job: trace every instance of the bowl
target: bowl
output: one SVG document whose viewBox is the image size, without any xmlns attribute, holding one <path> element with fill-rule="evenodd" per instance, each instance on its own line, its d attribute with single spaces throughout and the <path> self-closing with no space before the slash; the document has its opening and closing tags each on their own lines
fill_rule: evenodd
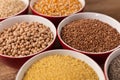
<svg viewBox="0 0 120 80">
<path fill-rule="evenodd" d="M 109 54 L 113 51 L 117 49 L 119 46 L 111 50 L 104 52 L 99 52 L 93 53 L 95 52 L 89 52 L 78 50 L 70 46 L 63 41 L 61 37 L 61 29 L 67 24 L 75 20 L 82 19 L 97 19 L 103 22 L 107 23 L 113 27 L 114 28 L 120 33 L 120 26 L 119 28 L 120 24 L 117 20 L 116 20 L 111 17 L 104 14 L 91 12 L 81 12 L 83 13 L 74 14 L 62 20 L 58 26 L 57 30 L 57 34 L 60 42 L 63 47 L 63 48 L 72 50 L 83 53 L 91 57 L 96 61 L 99 63 L 104 63 L 104 62 Z"/>
<path fill-rule="evenodd" d="M 29 1 L 30 0 L 20 0 L 24 2 L 25 6 L 22 10 L 14 15 L 3 18 L 0 18 L 0 21 L 4 20 L 11 17 L 23 14 L 27 14 L 28 13 Z"/>
<path fill-rule="evenodd" d="M 21 79 L 25 76 L 24 75 L 28 69 L 32 64 L 38 60 L 39 60 L 44 57 L 51 55 L 59 54 L 62 55 L 68 55 L 81 60 L 84 61 L 95 71 L 99 78 L 99 80 L 105 80 L 105 78 L 103 72 L 97 63 L 89 57 L 85 55 L 74 51 L 61 49 L 56 49 L 58 50 L 53 50 L 47 51 L 35 56 L 30 59 L 22 66 L 18 72 L 15 80 L 23 80 Z"/>
<path fill-rule="evenodd" d="M 43 14 L 40 13 L 36 11 L 33 7 L 34 3 L 38 0 L 31 0 L 30 5 L 31 12 L 35 15 L 43 16 L 44 17 L 52 21 L 55 25 L 57 27 L 60 21 L 66 17 L 68 16 L 50 16 Z M 82 6 L 82 8 L 77 12 L 75 13 L 82 12 L 85 6 L 85 0 L 78 0 L 81 2 Z"/>
<path fill-rule="evenodd" d="M 120 56 L 120 49 L 118 49 L 116 50 L 110 54 L 105 62 L 104 68 L 104 72 L 105 74 L 106 80 L 109 80 L 108 73 L 109 66 L 112 60 L 118 56 Z"/>
<path fill-rule="evenodd" d="M 46 50 L 51 49 L 54 44 L 56 37 L 56 29 L 53 23 L 47 19 L 44 18 L 39 16 L 31 15 L 19 15 L 21 16 L 17 16 L 9 18 L 0 22 L 0 31 L 4 29 L 5 28 L 7 28 L 18 22 L 24 22 L 22 21 L 29 22 L 37 22 L 41 23 L 50 28 L 50 29 L 53 34 L 53 40 L 52 41 L 47 47 L 40 51 L 36 53 L 30 55 L 24 56 L 15 57 L 11 56 L 4 55 L 0 54 L 0 57 L 4 59 L 7 59 L 5 60 L 14 66 L 18 64 L 16 63 L 21 64 L 19 63 L 23 64 L 26 60 L 35 55 Z"/>
</svg>

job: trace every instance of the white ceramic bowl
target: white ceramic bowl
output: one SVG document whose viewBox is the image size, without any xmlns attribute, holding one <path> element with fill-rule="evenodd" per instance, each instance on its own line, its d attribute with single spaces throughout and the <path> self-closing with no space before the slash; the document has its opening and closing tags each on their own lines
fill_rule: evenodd
<svg viewBox="0 0 120 80">
<path fill-rule="evenodd" d="M 12 58 L 22 58 L 32 56 L 36 54 L 46 50 L 47 49 L 52 46 L 55 41 L 56 37 L 56 29 L 53 23 L 47 19 L 39 16 L 31 15 L 19 15 L 21 16 L 17 16 L 9 18 L 1 22 L 0 23 L 0 31 L 1 31 L 5 28 L 7 28 L 11 26 L 16 23 L 25 21 L 26 22 L 38 22 L 43 24 L 48 27 L 49 27 L 53 34 L 53 40 L 52 41 L 46 48 L 39 52 L 35 53 L 31 55 L 26 56 L 14 57 L 9 56 L 5 55 L 1 55 L 0 53 L 0 56 Z"/>
<path fill-rule="evenodd" d="M 29 1 L 30 0 L 20 0 L 24 2 L 25 6 L 22 10 L 14 15 L 3 18 L 0 18 L 0 22 L 1 21 L 8 18 L 12 17 L 17 15 L 24 14 L 28 13 Z"/>
<path fill-rule="evenodd" d="M 117 49 L 120 45 L 117 47 L 111 50 L 104 52 L 99 52 L 95 53 L 93 52 L 89 52 L 78 50 L 70 46 L 63 41 L 61 37 L 61 29 L 67 24 L 75 20 L 84 19 L 97 19 L 103 22 L 107 23 L 113 27 L 113 28 L 117 29 L 117 30 L 120 34 L 120 23 L 116 20 L 111 17 L 104 14 L 91 12 L 81 12 L 81 13 L 70 15 L 72 16 L 67 17 L 61 21 L 59 25 L 58 26 L 57 31 L 58 37 L 62 46 L 64 47 L 62 48 L 69 49 L 83 53 L 88 55 L 94 58 L 96 58 L 94 59 L 99 61 L 99 62 L 106 59 L 109 54 L 113 51 Z"/>
<path fill-rule="evenodd" d="M 105 63 L 104 67 L 104 71 L 106 79 L 107 80 L 109 80 L 108 73 L 109 66 L 112 60 L 118 56 L 120 56 L 120 49 L 117 49 L 117 50 L 111 53 L 108 57 Z"/>
<path fill-rule="evenodd" d="M 47 51 L 35 56 L 30 59 L 22 66 L 17 74 L 16 79 L 14 80 L 22 80 L 24 76 L 24 75 L 31 65 L 38 60 L 44 57 L 51 55 L 58 54 L 65 55 L 69 55 L 73 57 L 81 60 L 86 62 L 97 74 L 99 78 L 99 80 L 105 80 L 105 78 L 103 72 L 97 63 L 87 56 L 77 52 L 69 50 L 57 49 L 59 50 L 53 50 Z"/>
</svg>

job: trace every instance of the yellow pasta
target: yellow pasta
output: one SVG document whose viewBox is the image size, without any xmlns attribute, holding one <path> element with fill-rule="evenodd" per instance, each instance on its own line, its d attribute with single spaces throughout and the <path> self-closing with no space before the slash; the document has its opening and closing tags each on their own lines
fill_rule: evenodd
<svg viewBox="0 0 120 80">
<path fill-rule="evenodd" d="M 70 56 L 56 55 L 51 55 L 53 56 L 48 56 L 39 60 L 36 62 L 29 68 L 24 77 L 23 80 L 99 80 L 98 76 L 97 75 L 93 69 L 87 64 L 85 62 L 78 59 L 74 58 Z"/>
</svg>

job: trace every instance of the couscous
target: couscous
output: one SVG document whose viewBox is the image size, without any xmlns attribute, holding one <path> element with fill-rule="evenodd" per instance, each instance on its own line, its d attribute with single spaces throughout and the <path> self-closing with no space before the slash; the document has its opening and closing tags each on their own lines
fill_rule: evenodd
<svg viewBox="0 0 120 80">
<path fill-rule="evenodd" d="M 66 55 L 67 56 L 61 55 L 50 55 L 52 56 L 48 56 L 41 59 L 34 63 L 28 70 L 24 76 L 23 80 L 99 80 L 98 76 L 94 70 L 87 64 L 85 62 L 70 56 Z"/>
</svg>

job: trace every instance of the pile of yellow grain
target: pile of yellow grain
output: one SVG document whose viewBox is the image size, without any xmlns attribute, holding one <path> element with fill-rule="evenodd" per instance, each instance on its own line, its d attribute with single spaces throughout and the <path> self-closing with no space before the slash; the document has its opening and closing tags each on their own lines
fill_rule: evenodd
<svg viewBox="0 0 120 80">
<path fill-rule="evenodd" d="M 76 12 L 80 10 L 82 6 L 79 0 L 37 0 L 34 5 L 33 8 L 38 12 L 42 14 L 48 15 L 51 16 L 66 16 Z"/>
<path fill-rule="evenodd" d="M 56 55 L 51 55 L 53 56 L 48 56 L 44 58 L 43 58 L 36 62 L 29 68 L 24 77 L 23 80 L 99 80 L 98 76 L 97 75 L 93 69 L 87 64 L 85 62 L 78 59 L 74 58 L 70 56 Z"/>
</svg>

